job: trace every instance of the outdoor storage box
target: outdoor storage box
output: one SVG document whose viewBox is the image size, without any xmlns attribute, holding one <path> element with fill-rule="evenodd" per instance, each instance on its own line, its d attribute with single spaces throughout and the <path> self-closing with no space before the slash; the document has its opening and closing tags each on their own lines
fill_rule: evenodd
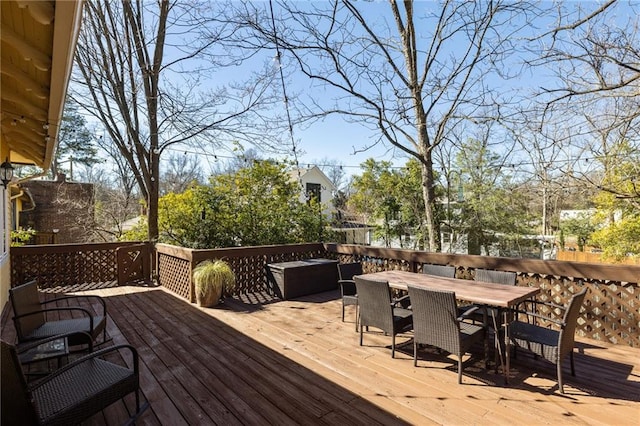
<svg viewBox="0 0 640 426">
<path fill-rule="evenodd" d="M 269 281 L 278 296 L 285 300 L 316 293 L 332 290 L 337 288 L 338 275 L 337 274 L 337 265 L 338 261 L 327 259 L 308 259 L 306 260 L 294 261 L 278 263 L 272 263 L 267 265 L 267 273 Z"/>
</svg>

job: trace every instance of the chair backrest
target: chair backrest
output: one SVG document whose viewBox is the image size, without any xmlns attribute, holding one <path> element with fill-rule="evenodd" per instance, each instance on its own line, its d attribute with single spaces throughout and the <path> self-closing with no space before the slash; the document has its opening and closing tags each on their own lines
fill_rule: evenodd
<svg viewBox="0 0 640 426">
<path fill-rule="evenodd" d="M 561 357 L 573 350 L 575 335 L 575 331 L 577 324 L 578 317 L 586 295 L 587 288 L 585 288 L 581 291 L 573 295 L 568 305 L 562 321 L 567 325 L 561 329 L 559 339 L 559 351 Z"/>
<path fill-rule="evenodd" d="M 37 282 L 33 280 L 19 286 L 9 289 L 9 295 L 15 317 L 28 313 L 42 311 Z M 45 314 L 41 312 L 38 314 L 30 315 L 23 318 L 14 319 L 14 323 L 18 336 L 18 340 L 23 340 L 23 336 L 28 334 L 33 330 L 45 323 Z"/>
<path fill-rule="evenodd" d="M 391 303 L 391 296 L 388 282 L 371 280 L 360 276 L 354 276 L 358 295 L 358 301 L 361 326 L 374 326 L 388 333 L 393 333 L 393 309 Z"/>
<path fill-rule="evenodd" d="M 493 283 L 509 285 L 516 285 L 516 272 L 499 271 L 482 269 L 475 269 L 475 280 L 478 281 Z"/>
<path fill-rule="evenodd" d="M 425 274 L 443 277 L 450 278 L 455 278 L 456 270 L 455 266 L 424 264 L 423 267 L 423 273 Z"/>
<path fill-rule="evenodd" d="M 414 335 L 416 342 L 435 346 L 452 353 L 458 353 L 461 347 L 460 340 L 459 325 L 456 319 L 458 315 L 455 292 L 415 287 L 408 284 L 408 291 L 412 306 Z"/>
<path fill-rule="evenodd" d="M 355 262 L 353 263 L 348 263 L 338 264 L 338 275 L 340 280 L 352 280 L 354 275 L 362 275 L 363 271 L 362 264 L 359 262 Z"/>
<path fill-rule="evenodd" d="M 1 378 L 1 413 L 0 424 L 5 425 L 16 425 L 37 424 L 38 422 L 35 409 L 31 402 L 27 388 L 27 383 L 22 371 L 21 366 L 15 348 L 5 341 L 0 341 L 0 359 L 2 367 L 0 372 Z"/>
</svg>

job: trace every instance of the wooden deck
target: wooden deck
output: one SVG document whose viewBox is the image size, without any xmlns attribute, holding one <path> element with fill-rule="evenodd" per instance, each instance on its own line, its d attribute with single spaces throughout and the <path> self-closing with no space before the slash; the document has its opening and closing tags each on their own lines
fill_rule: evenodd
<svg viewBox="0 0 640 426">
<path fill-rule="evenodd" d="M 130 343 L 137 348 L 141 357 L 141 388 L 150 408 L 138 419 L 138 424 L 162 425 L 251 424 L 363 424 L 529 424 L 640 424 L 640 350 L 583 340 L 578 345 L 576 356 L 577 377 L 571 377 L 566 367 L 565 395 L 558 394 L 554 366 L 520 354 L 513 362 L 510 386 L 505 386 L 501 376 L 482 369 L 474 356 L 465 365 L 462 385 L 457 384 L 456 364 L 453 359 L 425 349 L 417 368 L 413 366 L 411 344 L 398 351 L 395 360 L 390 357 L 390 338 L 377 333 L 366 333 L 363 347 L 359 346 L 351 309 L 347 313 L 347 323 L 340 322 L 340 304 L 338 292 L 330 292 L 290 301 L 271 301 L 259 295 L 230 301 L 215 309 L 201 309 L 160 288 L 112 287 L 88 292 L 106 297 L 110 318 L 107 329 L 115 344 Z M 88 420 L 85 424 L 120 425 L 133 405 L 131 398 Z M 6 311 L 3 317 L 2 338 L 12 340 L 16 334 Z M 397 340 L 410 342 L 410 334 Z"/>
</svg>

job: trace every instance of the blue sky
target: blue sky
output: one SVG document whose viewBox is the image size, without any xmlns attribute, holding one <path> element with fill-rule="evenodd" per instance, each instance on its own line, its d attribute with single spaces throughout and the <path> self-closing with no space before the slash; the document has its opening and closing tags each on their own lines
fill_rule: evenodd
<svg viewBox="0 0 640 426">
<path fill-rule="evenodd" d="M 373 143 L 379 132 L 360 125 L 348 122 L 340 116 L 331 116 L 308 127 L 294 126 L 294 136 L 297 146 L 299 164 L 303 166 L 321 163 L 326 159 L 344 164 L 347 174 L 357 174 L 361 171 L 357 167 L 368 158 L 373 158 L 377 160 L 393 160 L 396 165 L 402 165 L 406 160 L 405 156 L 392 148 L 381 144 L 360 153 L 366 147 Z M 320 99 L 331 99 L 334 94 L 312 86 L 309 81 L 299 76 L 292 80 L 287 80 L 287 90 L 290 96 L 296 92 L 306 94 L 311 93 Z M 365 5 L 367 13 L 374 19 L 383 19 L 383 11 L 389 10 L 387 2 L 376 1 L 371 3 L 358 3 Z M 271 50 L 253 59 L 257 62 L 267 62 L 275 57 L 275 50 Z M 624 19 L 629 10 L 628 4 L 624 2 L 616 6 L 618 17 Z M 222 72 L 240 79 L 247 68 L 241 68 L 248 66 L 243 64 L 240 69 L 232 70 L 226 70 Z M 420 13 L 421 6 L 430 7 L 437 4 L 436 2 L 416 2 L 416 14 Z M 210 172 L 208 168 L 209 163 L 215 165 L 215 161 L 208 155 L 203 162 L 205 173 Z M 595 8 L 598 3 L 592 2 L 575 3 L 576 6 L 585 5 L 585 9 Z M 220 149 L 215 151 L 220 159 L 230 155 L 229 150 Z M 224 77 L 216 74 L 215 81 L 219 83 Z M 284 139 L 290 145 L 291 138 L 287 135 Z M 538 76 L 532 76 L 531 81 L 536 82 Z M 281 105 L 283 113 L 285 108 L 284 101 Z M 269 152 L 262 154 L 266 157 L 271 156 Z M 524 84 L 522 79 L 516 84 Z M 283 52 L 286 61 L 287 52 Z M 249 144 L 244 148 L 252 148 Z M 289 146 L 285 148 L 292 152 Z M 192 151 L 188 147 L 185 151 Z M 262 4 L 268 5 L 267 1 Z"/>
</svg>

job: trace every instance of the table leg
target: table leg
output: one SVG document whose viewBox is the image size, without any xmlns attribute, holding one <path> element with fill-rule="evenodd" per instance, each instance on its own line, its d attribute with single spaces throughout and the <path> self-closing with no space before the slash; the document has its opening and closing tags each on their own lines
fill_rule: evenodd
<svg viewBox="0 0 640 426">
<path fill-rule="evenodd" d="M 499 357 L 500 361 L 500 365 L 504 372 L 504 366 L 502 350 L 502 345 L 500 341 L 500 333 L 499 329 L 497 325 L 496 314 L 496 310 L 492 308 L 491 313 L 493 325 L 494 330 L 497 334 L 494 339 L 495 353 Z M 495 366 L 495 372 L 497 375 L 498 369 L 498 364 L 494 358 Z"/>
<path fill-rule="evenodd" d="M 510 357 L 510 348 L 509 325 L 509 321 L 509 316 L 508 318 L 509 310 L 505 308 L 503 321 L 505 340 L 505 367 L 504 372 L 505 380 L 505 384 L 509 384 Z"/>
</svg>

